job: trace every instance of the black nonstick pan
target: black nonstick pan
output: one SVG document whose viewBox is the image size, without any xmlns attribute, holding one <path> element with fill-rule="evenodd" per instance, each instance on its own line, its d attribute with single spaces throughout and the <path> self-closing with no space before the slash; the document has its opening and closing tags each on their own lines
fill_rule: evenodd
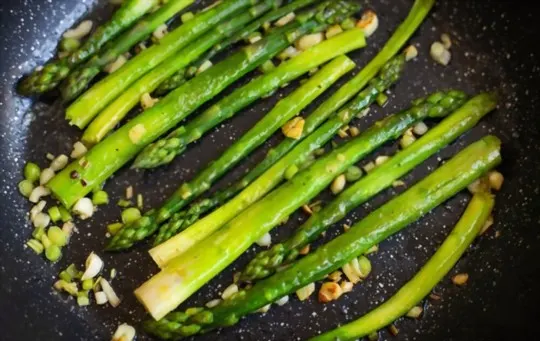
<svg viewBox="0 0 540 341">
<path fill-rule="evenodd" d="M 403 78 L 392 91 L 389 104 L 375 110 L 357 125 L 365 127 L 371 122 L 407 106 L 411 100 L 436 90 L 454 88 L 473 94 L 486 90 L 497 90 L 501 97 L 499 108 L 478 126 L 422 165 L 404 179 L 405 183 L 414 183 L 461 148 L 490 132 L 503 140 L 503 163 L 499 168 L 507 180 L 497 197 L 494 226 L 490 233 L 479 238 L 451 273 L 467 272 L 471 278 L 465 287 L 454 287 L 448 276 L 434 289 L 442 300 L 425 302 L 425 313 L 420 320 L 400 319 L 396 323 L 400 333 L 395 337 L 382 330 L 381 340 L 537 340 L 540 296 L 537 279 L 540 274 L 540 115 L 539 10 L 534 2 L 488 1 L 440 1 L 411 41 L 419 48 L 419 58 L 408 67 Z M 108 340 L 119 322 L 136 323 L 146 316 L 131 292 L 157 270 L 142 245 L 131 252 L 111 255 L 103 252 L 106 224 L 117 219 L 121 209 L 112 207 L 100 210 L 90 222 L 78 223 L 78 230 L 60 262 L 51 265 L 23 245 L 32 231 L 26 216 L 30 205 L 16 192 L 25 160 L 46 163 L 46 153 L 66 153 L 80 133 L 65 122 L 62 105 L 54 94 L 30 101 L 15 94 L 14 86 L 23 74 L 50 58 L 60 35 L 84 16 L 99 20 L 107 18 L 113 8 L 105 0 L 1 0 L 0 8 L 0 341 L 45 340 Z M 234 327 L 200 336 L 196 340 L 303 340 L 360 316 L 396 292 L 434 252 L 457 221 L 466 204 L 467 194 L 462 193 L 380 245 L 380 251 L 372 257 L 373 273 L 369 279 L 338 301 L 323 305 L 313 298 L 303 304 L 295 300 L 283 307 L 275 307 L 263 316 L 251 315 Z M 147 207 L 158 205 L 176 186 L 214 158 L 260 118 L 281 97 L 291 91 L 292 85 L 272 97 L 262 100 L 209 134 L 169 166 L 150 172 L 122 169 L 105 187 L 114 201 L 121 197 L 129 184 L 138 192 L 144 194 Z M 59 271 L 71 263 L 82 264 L 90 251 L 100 252 L 109 268 L 115 268 L 120 272 L 114 283 L 124 302 L 117 308 L 93 306 L 80 309 L 72 299 L 56 293 L 52 286 Z M 413 2 L 406 0 L 373 0 L 366 4 L 379 14 L 381 25 L 366 49 L 350 54 L 360 67 L 370 60 L 405 16 Z M 231 280 L 233 271 L 244 265 L 256 249 L 251 250 L 191 298 L 184 306 L 201 305 L 217 295 Z M 447 32 L 454 42 L 451 64 L 445 68 L 437 64 L 429 57 L 429 45 Z M 357 220 L 402 190 L 389 189 L 347 217 L 348 223 Z M 276 137 L 255 153 L 219 184 L 224 186 L 262 158 L 267 148 L 278 141 Z M 288 236 L 306 215 L 299 213 L 272 235 L 275 240 Z M 391 153 L 392 144 L 377 150 L 378 154 Z M 139 340 L 148 340 L 147 336 L 139 334 Z M 334 235 L 342 226 L 336 224 Z"/>
</svg>

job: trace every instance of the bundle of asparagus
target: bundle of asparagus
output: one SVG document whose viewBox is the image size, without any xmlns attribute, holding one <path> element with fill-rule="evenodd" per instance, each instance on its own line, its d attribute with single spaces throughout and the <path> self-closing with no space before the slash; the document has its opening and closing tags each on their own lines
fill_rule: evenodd
<svg viewBox="0 0 540 341">
<path fill-rule="evenodd" d="M 336 17 L 348 16 L 350 9 L 357 9 L 345 1 L 334 3 L 325 3 L 311 14 L 310 19 L 295 23 L 283 33 L 275 33 L 260 41 L 243 49 L 189 81 L 156 104 L 120 128 L 90 150 L 84 157 L 84 161 L 76 161 L 59 173 L 47 185 L 65 207 L 70 207 L 78 200 L 104 181 L 148 144 L 170 129 L 204 103 L 220 92 L 232 83 L 276 54 L 288 45 L 290 33 L 304 33 L 326 26 L 326 21 L 333 22 Z M 365 46 L 364 35 L 360 29 L 352 29 L 319 44 L 283 64 L 276 71 L 262 76 L 247 85 L 258 84 L 255 94 L 273 89 L 274 84 L 282 84 L 306 72 L 305 65 L 317 65 L 358 48 Z M 247 96 L 241 103 L 248 105 L 257 97 Z M 77 174 L 76 180 L 72 179 L 73 174 Z"/>
<path fill-rule="evenodd" d="M 213 328 L 230 326 L 238 322 L 240 318 L 308 284 L 321 279 L 391 235 L 396 233 L 454 195 L 476 179 L 500 163 L 500 141 L 491 135 L 464 149 L 445 164 L 401 195 L 388 202 L 357 223 L 347 232 L 324 245 L 282 271 L 256 284 L 252 288 L 239 292 L 229 299 L 210 309 L 199 308 L 189 309 L 185 312 L 174 312 L 162 319 L 163 313 L 170 311 L 170 295 L 176 298 L 184 292 L 184 288 L 175 288 L 172 276 L 173 267 L 167 268 L 168 276 L 154 277 L 154 283 L 148 282 L 136 290 L 137 297 L 143 302 L 154 318 L 162 320 L 145 322 L 145 330 L 164 339 L 176 339 L 207 331 Z M 177 280 L 188 286 L 192 281 L 186 281 L 198 262 L 188 263 L 191 272 L 176 272 Z M 199 255 L 206 261 L 206 253 Z"/>
<path fill-rule="evenodd" d="M 280 8 L 274 10 L 256 20 L 244 27 L 238 32 L 213 46 L 208 52 L 193 63 L 190 66 L 180 70 L 160 84 L 156 90 L 157 95 L 163 95 L 175 89 L 182 84 L 188 79 L 191 78 L 203 63 L 209 60 L 230 46 L 248 38 L 253 33 L 260 29 L 262 26 L 281 18 L 284 16 L 317 2 L 317 0 L 296 0 Z"/>
<path fill-rule="evenodd" d="M 385 162 L 339 195 L 335 200 L 318 212 L 313 214 L 286 242 L 276 244 L 270 250 L 264 251 L 255 256 L 243 272 L 240 278 L 247 281 L 264 278 L 274 273 L 282 265 L 293 262 L 300 255 L 300 250 L 318 237 L 333 224 L 341 220 L 353 209 L 362 204 L 384 189 L 392 185 L 392 183 L 447 145 L 477 124 L 481 118 L 494 109 L 496 105 L 496 98 L 491 94 L 482 94 L 472 99 L 457 111 L 448 117 L 417 141 Z"/>
<path fill-rule="evenodd" d="M 83 129 L 102 109 L 119 95 L 136 80 L 168 58 L 182 49 L 224 20 L 251 6 L 252 0 L 230 0 L 221 3 L 214 7 L 201 13 L 197 16 L 163 37 L 159 43 L 143 51 L 130 60 L 118 70 L 96 84 L 76 100 L 66 111 L 66 118 L 70 124 Z M 65 94 L 71 86 L 78 87 L 86 81 L 79 78 L 76 82 L 67 87 L 64 91 Z M 85 72 L 80 72 L 81 76 L 86 76 Z M 68 95 L 71 99 L 73 96 Z M 261 2 L 262 0 L 253 2 Z"/>
<path fill-rule="evenodd" d="M 110 21 L 98 28 L 81 47 L 64 57 L 54 61 L 50 62 L 42 68 L 36 69 L 20 83 L 18 88 L 19 92 L 26 95 L 38 94 L 53 90 L 64 79 L 65 79 L 74 68 L 83 63 L 93 56 L 97 54 L 104 45 L 111 41 L 140 18 L 158 5 L 159 0 L 127 0 L 122 5 L 114 14 Z M 172 0 L 165 5 L 157 12 L 167 12 L 169 17 L 191 4 L 194 0 Z M 118 42 L 130 39 L 137 42 L 145 36 L 138 35 L 134 38 L 134 33 L 142 27 L 138 24 L 137 27 L 121 37 L 114 45 Z M 158 18 L 156 13 L 152 17 Z M 159 26 L 164 20 L 158 23 Z"/>
<path fill-rule="evenodd" d="M 332 114 L 348 101 L 382 69 L 379 79 L 372 81 L 370 87 L 364 90 L 357 98 L 353 111 L 360 112 L 374 102 L 376 97 L 390 86 L 400 75 L 404 59 L 401 55 L 387 65 L 383 67 L 400 49 L 419 26 L 433 5 L 434 0 L 420 0 L 415 2 L 408 16 L 373 60 L 352 79 L 343 86 L 306 119 L 302 134 L 299 139 L 286 139 L 278 146 L 270 151 L 264 160 L 241 179 L 226 190 L 218 193 L 211 198 L 195 203 L 185 210 L 180 212 L 172 211 L 167 206 L 159 210 L 157 214 L 150 214 L 127 226 L 115 236 L 109 244 L 109 248 L 115 250 L 127 248 L 153 234 L 159 224 L 171 217 L 171 221 L 163 225 L 156 240 L 157 244 L 161 243 L 193 224 L 201 215 L 226 202 L 250 184 L 314 131 Z M 301 160 L 325 143 L 340 129 L 347 124 L 354 115 L 338 115 L 317 132 L 313 137 L 289 157 L 289 161 L 284 161 L 275 173 L 279 178 L 274 185 L 278 183 L 290 162 Z"/>
<path fill-rule="evenodd" d="M 416 122 L 430 116 L 438 117 L 449 113 L 462 96 L 456 96 L 455 92 L 442 93 L 435 103 L 425 102 L 376 123 L 362 134 L 318 160 L 305 170 L 237 215 L 250 199 L 261 195 L 270 182 L 274 182 L 276 177 L 267 178 L 263 175 L 237 197 L 214 212 L 230 216 L 230 219 L 221 219 L 209 221 L 205 218 L 162 245 L 152 250 L 151 255 L 162 268 L 162 271 L 137 289 L 136 294 L 139 299 L 157 320 L 177 306 L 232 262 L 260 237 L 276 226 L 297 209 L 314 197 L 350 166 L 387 141 L 399 136 Z M 169 297 L 165 300 L 155 300 L 156 297 Z M 164 283 L 177 283 L 180 285 L 164 285 Z"/>
<path fill-rule="evenodd" d="M 287 121 L 297 114 L 343 75 L 354 67 L 354 63 L 345 56 L 340 56 L 331 62 L 289 96 L 281 101 L 259 122 L 241 138 L 225 151 L 221 156 L 202 171 L 191 181 L 185 184 L 183 188 L 190 188 L 191 196 L 196 196 L 206 190 L 221 176 L 239 162 L 278 129 Z M 158 225 L 153 223 L 153 227 L 141 229 L 140 221 L 133 224 L 128 225 L 118 232 L 111 240 L 108 246 L 109 250 L 121 249 L 131 246 L 135 241 L 139 241 L 143 238 L 149 236 Z M 182 196 L 173 200 L 188 200 Z M 152 220 L 159 219 L 159 212 L 157 217 Z M 142 217 L 143 223 L 147 217 Z M 153 213 L 146 216 L 155 216 Z M 136 229 L 135 233 L 131 232 Z"/>
<path fill-rule="evenodd" d="M 404 315 L 433 290 L 435 286 L 451 269 L 457 262 L 487 222 L 494 205 L 494 197 L 489 193 L 481 192 L 474 195 L 461 218 L 451 233 L 433 256 L 412 279 L 387 301 L 359 319 L 310 340 L 313 341 L 355 340 L 364 336 L 369 335 L 388 325 L 398 318 Z"/>
<path fill-rule="evenodd" d="M 264 2 L 251 7 L 248 11 L 236 16 L 228 21 L 220 24 L 198 39 L 190 44 L 179 52 L 169 58 L 139 79 L 108 105 L 99 114 L 90 124 L 86 129 L 82 138 L 83 142 L 89 145 L 93 145 L 101 141 L 139 102 L 142 96 L 152 92 L 156 87 L 173 74 L 201 56 L 209 49 L 226 37 L 236 32 L 241 29 L 255 18 L 259 17 L 274 7 L 278 5 L 280 1 L 274 0 L 272 3 L 268 2 Z"/>
</svg>

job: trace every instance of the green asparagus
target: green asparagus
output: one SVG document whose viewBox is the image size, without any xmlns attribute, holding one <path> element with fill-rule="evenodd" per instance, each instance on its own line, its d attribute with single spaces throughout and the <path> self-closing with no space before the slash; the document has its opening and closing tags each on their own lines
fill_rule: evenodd
<svg viewBox="0 0 540 341">
<path fill-rule="evenodd" d="M 280 51 L 290 43 L 285 33 L 272 35 L 245 48 L 204 72 L 174 91 L 154 106 L 136 117 L 88 151 L 84 158 L 73 163 L 55 176 L 47 185 L 64 206 L 70 207 L 78 200 L 87 194 L 95 187 L 102 183 L 117 170 L 137 154 L 140 150 L 177 124 L 196 109 L 235 81 Z M 301 54 L 307 58 L 324 55 L 330 59 L 336 56 L 364 46 L 366 41 L 361 30 L 354 28 L 328 40 Z M 320 27 L 322 24 L 315 18 L 297 24 L 300 31 L 310 28 Z M 320 9 L 321 13 L 332 12 L 336 6 L 343 11 L 344 2 L 328 3 L 326 7 Z"/>
<path fill-rule="evenodd" d="M 473 181 L 501 162 L 500 142 L 495 136 L 489 136 L 466 148 L 438 169 L 412 187 L 403 194 L 391 200 L 367 216 L 342 235 L 334 239 L 275 275 L 257 283 L 251 288 L 240 292 L 211 309 L 189 309 L 190 314 L 179 312 L 172 313 L 159 321 L 148 321 L 145 325 L 146 330 L 164 339 L 176 339 L 214 328 L 229 326 L 238 322 L 241 317 L 279 299 L 312 282 L 323 279 L 326 275 L 338 269 L 376 244 L 399 231 L 448 199 L 464 188 Z M 180 257 L 164 270 L 137 289 L 135 294 L 155 319 L 161 319 L 164 313 L 171 311 L 188 293 L 197 289 L 216 273 L 222 269 L 223 259 L 228 258 L 231 253 L 238 254 L 236 250 L 249 247 L 242 242 L 248 233 L 246 226 L 252 227 L 262 212 L 252 211 L 258 215 L 244 214 L 238 217 L 249 217 L 251 221 L 238 229 L 233 229 L 230 224 L 214 236 L 201 244 L 195 258 Z M 267 228 L 258 227 L 251 233 L 250 240 L 265 233 Z"/>
<path fill-rule="evenodd" d="M 276 157 L 271 151 L 262 163 L 246 175 L 243 179 L 226 190 L 218 193 L 211 198 L 204 199 L 190 206 L 188 210 L 182 211 L 174 214 L 169 221 L 161 227 L 159 235 L 156 239 L 156 243 L 162 243 L 176 234 L 193 224 L 202 214 L 219 205 L 224 203 L 250 184 L 261 174 L 273 165 L 277 160 L 271 163 L 268 161 Z M 358 111 L 362 110 L 375 100 L 378 93 L 386 89 L 399 78 L 404 66 L 404 56 L 398 56 L 389 62 L 383 68 L 377 78 L 372 80 L 370 86 L 358 96 L 356 103 L 359 103 L 353 110 Z M 315 114 L 322 112 L 317 109 L 314 113 L 307 118 L 304 126 L 303 135 L 305 135 L 310 126 Z M 312 148 L 304 149 L 304 145 L 297 149 L 301 154 L 296 157 L 300 160 L 304 159 L 309 153 Z M 288 141 L 295 141 L 292 139 L 285 139 L 275 151 L 279 151 L 281 146 L 288 145 Z M 334 133 L 320 133 L 329 139 Z M 338 117 L 338 125 L 340 126 L 344 123 Z M 259 170 L 264 163 L 268 164 L 263 169 Z M 328 101 L 333 101 L 333 95 Z M 282 165 L 287 168 L 287 162 Z"/>
<path fill-rule="evenodd" d="M 231 19 L 227 22 L 217 26 L 175 55 L 169 58 L 152 70 L 138 80 L 104 109 L 90 124 L 84 132 L 82 139 L 87 145 L 94 145 L 103 139 L 128 113 L 132 109 L 138 104 L 143 94 L 150 93 L 165 79 L 197 58 L 210 48 L 229 34 L 241 28 L 255 18 L 263 14 L 273 7 L 269 2 L 264 2 L 250 8 L 252 9 Z"/>
<path fill-rule="evenodd" d="M 154 260 L 159 259 L 161 264 L 166 264 L 162 271 L 136 290 L 136 295 L 156 319 L 163 317 L 231 263 L 264 234 L 280 223 L 297 209 L 310 200 L 331 183 L 334 178 L 385 142 L 400 135 L 417 121 L 428 116 L 438 116 L 446 113 L 446 107 L 452 107 L 455 100 L 452 92 L 443 95 L 437 103 L 432 103 L 427 100 L 424 105 L 420 105 L 394 115 L 376 123 L 361 135 L 316 161 L 307 168 L 226 223 L 218 230 L 209 226 L 198 230 L 196 234 L 178 235 L 165 244 L 173 241 L 158 253 L 151 254 Z M 169 257 L 173 253 L 177 257 L 163 263 L 164 257 Z M 181 285 L 168 285 L 176 282 Z M 167 295 L 167 300 L 160 300 Z"/>
<path fill-rule="evenodd" d="M 114 14 L 110 21 L 99 27 L 82 46 L 67 56 L 48 63 L 42 68 L 35 70 L 20 83 L 18 88 L 19 92 L 25 95 L 40 94 L 52 90 L 78 65 L 84 62 L 94 55 L 109 41 L 113 39 L 123 31 L 128 28 L 137 20 L 156 6 L 160 2 L 157 0 L 127 0 L 122 5 Z M 183 1 L 187 5 L 193 1 Z"/>
<path fill-rule="evenodd" d="M 193 204 L 185 211 L 175 213 L 168 225 L 179 231 L 183 230 L 198 220 L 201 215 L 221 205 L 245 188 L 273 165 L 319 126 L 333 113 L 356 94 L 381 68 L 385 64 L 392 58 L 419 26 L 433 5 L 434 0 L 417 0 L 407 18 L 399 27 L 376 57 L 355 77 L 341 88 L 307 118 L 301 138 L 297 140 L 291 139 L 286 139 L 277 147 L 269 152 L 266 158 L 239 181 L 224 191 L 217 193 L 213 196 Z M 394 66 L 386 66 L 381 72 L 380 79 L 374 82 L 377 86 L 373 85 L 363 93 L 364 99 L 360 99 L 357 103 L 365 103 L 367 107 L 379 93 L 377 89 L 386 90 L 398 77 L 403 64 L 402 57 L 398 57 L 389 63 Z M 349 122 L 341 122 L 339 117 L 334 120 L 334 124 L 329 122 L 318 136 L 310 141 L 317 141 L 321 145 L 335 134 L 337 130 Z M 302 159 L 301 148 L 296 158 Z M 310 150 L 306 150 L 304 155 L 310 154 Z M 366 107 L 358 107 L 359 112 Z M 294 160 L 294 156 L 289 160 Z M 168 226 L 163 227 L 168 230 Z"/>
<path fill-rule="evenodd" d="M 338 131 L 344 122 L 349 122 L 352 116 L 357 112 L 354 108 L 364 105 L 354 102 L 350 106 L 339 113 L 335 118 L 330 120 L 291 152 L 255 181 L 237 196 L 209 215 L 192 225 L 183 232 L 164 243 L 150 250 L 150 254 L 156 263 L 161 267 L 165 265 L 173 258 L 178 256 L 199 241 L 207 237 L 245 209 L 265 195 L 282 181 L 288 168 L 294 165 L 300 168 L 313 151 L 330 139 L 329 133 Z M 438 93 L 434 95 L 427 101 L 401 113 L 395 115 L 383 122 L 397 120 L 401 117 L 408 117 L 412 120 L 428 116 L 433 117 L 448 114 L 449 109 L 453 108 L 455 101 L 461 101 L 462 95 L 454 90 L 447 93 Z M 366 132 L 369 136 L 377 126 Z"/>
<path fill-rule="evenodd" d="M 216 45 L 197 61 L 193 63 L 190 69 L 197 70 L 205 61 L 209 60 L 228 47 L 248 37 L 252 33 L 259 29 L 264 24 L 277 19 L 287 14 L 312 4 L 319 0 L 297 0 L 288 4 L 269 13 L 248 25 L 238 32 Z M 163 95 L 178 87 L 186 81 L 187 76 L 192 76 L 192 73 L 188 72 L 188 69 L 182 69 L 160 84 L 156 90 L 156 94 Z"/>
<path fill-rule="evenodd" d="M 319 235 L 333 224 L 344 218 L 349 212 L 389 186 L 398 179 L 477 124 L 481 118 L 495 108 L 496 104 L 495 96 L 491 94 L 481 94 L 471 100 L 410 146 L 392 157 L 346 190 L 320 212 L 314 213 L 287 241 L 274 245 L 271 249 L 263 251 L 256 256 L 248 265 L 240 278 L 245 281 L 250 281 L 267 277 L 275 272 L 278 267 L 296 260 L 302 248 L 315 240 Z M 274 262 L 268 262 L 269 259 L 279 260 Z"/>
<path fill-rule="evenodd" d="M 172 0 L 166 2 L 158 9 L 145 17 L 129 30 L 104 46 L 100 53 L 89 60 L 84 64 L 73 70 L 60 87 L 63 99 L 67 101 L 73 100 L 81 94 L 86 89 L 89 84 L 107 65 L 113 62 L 120 56 L 127 52 L 138 43 L 144 40 L 161 25 L 170 19 L 184 8 L 192 4 L 194 0 Z"/>
<path fill-rule="evenodd" d="M 118 70 L 103 79 L 82 95 L 71 105 L 66 109 L 66 117 L 71 125 L 74 125 L 82 129 L 108 104 L 113 100 L 135 81 L 169 57 L 173 55 L 211 29 L 220 22 L 245 9 L 253 2 L 258 2 L 264 0 L 230 0 L 221 3 L 217 6 L 201 13 L 195 18 L 182 25 L 162 38 L 159 43 L 145 50 L 130 60 Z M 81 83 L 75 83 L 76 88 Z"/>
<path fill-rule="evenodd" d="M 313 68 L 318 66 L 319 61 L 315 59 L 311 59 L 302 64 L 296 63 L 294 68 L 296 72 L 275 82 L 270 86 L 265 87 L 261 84 L 268 83 L 266 80 L 279 73 L 284 73 L 286 69 L 292 70 L 291 63 L 284 63 L 267 74 L 249 83 L 248 85 L 237 90 L 214 105 L 186 125 L 178 128 L 166 137 L 148 146 L 139 154 L 134 163 L 133 168 L 153 168 L 170 163 L 176 156 L 182 154 L 186 149 L 188 144 L 192 143 L 199 139 L 209 130 L 232 116 L 257 99 L 275 90 L 280 86 L 288 82 Z"/>
<path fill-rule="evenodd" d="M 435 286 L 452 268 L 474 240 L 488 219 L 494 205 L 494 197 L 488 193 L 479 193 L 474 195 L 460 220 L 451 233 L 433 256 L 409 282 L 402 287 L 395 295 L 375 309 L 369 312 L 357 320 L 311 339 L 313 341 L 336 341 L 355 340 L 374 332 L 390 324 L 398 318 L 404 315 L 427 295 L 432 291 Z"/>
<path fill-rule="evenodd" d="M 343 35 L 334 37 L 306 51 L 285 63 L 274 72 L 261 76 L 244 87 L 240 88 L 229 97 L 234 96 L 238 93 L 246 94 L 240 103 L 246 103 L 258 93 L 265 93 L 264 89 L 272 88 L 275 83 L 280 84 L 296 74 L 300 75 L 310 69 L 309 65 L 315 65 L 347 52 L 348 50 L 362 46 L 365 42 L 360 31 L 356 30 L 352 38 L 344 39 Z M 146 215 L 134 224 L 128 225 L 109 243 L 109 250 L 123 249 L 129 247 L 138 241 L 142 240 L 155 232 L 159 224 L 169 219 L 172 215 L 190 202 L 197 196 L 208 189 L 209 185 L 206 179 L 216 176 L 212 167 L 208 174 L 203 174 L 193 182 L 182 185 L 157 212 Z M 336 6 L 335 2 L 332 6 Z"/>
<path fill-rule="evenodd" d="M 206 183 L 211 183 L 219 176 L 228 170 L 242 159 L 250 152 L 260 145 L 287 121 L 296 115 L 343 75 L 353 69 L 355 64 L 348 58 L 344 56 L 340 56 L 335 59 L 318 72 L 310 79 L 287 97 L 279 101 L 274 108 L 249 131 L 215 161 L 211 163 L 212 173 L 209 168 L 200 174 L 206 178 Z M 178 233 L 181 226 L 189 226 L 179 219 L 173 219 L 175 224 L 164 224 L 161 228 L 156 240 L 156 245 L 161 243 Z M 213 176 L 205 175 L 207 173 Z"/>
</svg>

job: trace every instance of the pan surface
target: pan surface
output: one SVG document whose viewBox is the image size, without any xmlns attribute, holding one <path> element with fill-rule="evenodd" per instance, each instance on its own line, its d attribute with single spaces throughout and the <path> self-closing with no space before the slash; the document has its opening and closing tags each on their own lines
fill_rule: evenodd
<svg viewBox="0 0 540 341">
<path fill-rule="evenodd" d="M 538 198 L 540 183 L 539 109 L 540 105 L 540 59 L 538 11 L 517 2 L 487 1 L 441 1 L 412 40 L 419 50 L 419 58 L 407 67 L 404 77 L 393 89 L 388 106 L 374 109 L 369 117 L 355 125 L 365 127 L 376 119 L 407 106 L 412 99 L 440 89 L 457 88 L 472 94 L 486 90 L 497 90 L 501 96 L 500 107 L 477 127 L 404 178 L 411 185 L 464 146 L 491 132 L 503 140 L 503 163 L 500 168 L 506 178 L 503 189 L 497 196 L 494 229 L 478 240 L 451 273 L 468 272 L 471 278 L 465 287 L 455 288 L 447 277 L 435 289 L 443 300 L 425 303 L 426 311 L 421 320 L 399 320 L 396 324 L 400 332 L 395 338 L 382 330 L 382 340 L 506 340 L 533 336 L 540 311 L 536 279 L 540 272 L 540 202 Z M 157 270 L 146 253 L 144 244 L 132 252 L 112 255 L 101 252 L 105 238 L 105 225 L 119 218 L 120 209 L 111 206 L 98 212 L 90 222 L 77 223 L 78 230 L 59 263 L 50 264 L 23 246 L 32 231 L 25 217 L 30 205 L 16 192 L 24 163 L 28 159 L 45 165 L 47 152 L 55 154 L 68 152 L 80 134 L 64 120 L 62 106 L 51 97 L 33 101 L 16 96 L 13 89 L 18 79 L 37 64 L 41 64 L 52 56 L 58 36 L 82 17 L 106 18 L 113 8 L 106 1 L 32 0 L 3 0 L 0 5 L 0 187 L 0 340 L 107 340 L 120 322 L 136 323 L 146 315 L 131 292 Z M 371 258 L 374 269 L 369 279 L 338 301 L 323 306 L 313 298 L 301 304 L 295 299 L 283 307 L 274 307 L 265 316 L 251 315 L 235 327 L 201 336 L 196 340 L 302 340 L 358 317 L 390 296 L 413 275 L 438 247 L 465 208 L 467 195 L 462 193 L 380 245 L 380 251 Z M 292 90 L 292 85 L 273 97 L 261 101 L 206 136 L 168 167 L 149 172 L 124 169 L 105 185 L 113 202 L 122 197 L 127 186 L 134 185 L 136 193 L 144 193 L 146 207 L 156 206 L 181 183 L 214 158 L 266 113 L 277 100 Z M 82 264 L 90 251 L 98 251 L 104 258 L 108 269 L 115 268 L 120 272 L 114 284 L 124 300 L 118 308 L 92 306 L 80 309 L 72 299 L 55 293 L 51 287 L 59 271 L 71 263 Z M 402 0 L 373 0 L 369 4 L 380 16 L 381 25 L 366 49 L 351 54 L 361 67 L 370 60 L 405 16 L 413 1 Z M 246 263 L 257 249 L 252 247 L 249 252 L 191 298 L 183 307 L 201 305 L 217 295 L 232 280 L 232 273 Z M 429 47 L 442 33 L 449 33 L 453 40 L 451 64 L 447 67 L 436 65 L 429 56 Z M 402 190 L 389 189 L 347 217 L 347 223 L 356 221 Z M 223 186 L 261 159 L 268 147 L 280 139 L 276 136 L 221 182 Z M 272 234 L 274 241 L 286 237 L 306 217 L 299 213 Z M 377 154 L 390 154 L 396 147 L 387 144 Z M 341 230 L 341 224 L 337 224 L 326 240 Z M 332 197 L 324 192 L 323 199 L 328 201 Z"/>
</svg>

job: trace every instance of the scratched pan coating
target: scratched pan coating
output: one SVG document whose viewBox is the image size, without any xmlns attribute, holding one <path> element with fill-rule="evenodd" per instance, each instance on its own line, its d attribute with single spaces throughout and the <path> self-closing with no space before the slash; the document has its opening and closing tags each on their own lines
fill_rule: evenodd
<svg viewBox="0 0 540 341">
<path fill-rule="evenodd" d="M 535 279 L 539 274 L 540 245 L 539 241 L 540 203 L 538 199 L 540 166 L 539 125 L 540 50 L 537 43 L 539 30 L 538 11 L 518 2 L 488 1 L 441 1 L 411 41 L 417 46 L 420 54 L 417 60 L 408 65 L 403 79 L 391 90 L 390 103 L 383 108 L 375 108 L 367 118 L 353 123 L 362 128 L 375 120 L 405 107 L 415 98 L 439 89 L 458 88 L 472 94 L 485 90 L 498 90 L 501 95 L 500 107 L 479 125 L 404 178 L 407 184 L 414 183 L 466 145 L 491 132 L 502 138 L 504 163 L 499 167 L 506 177 L 504 188 L 497 196 L 494 231 L 476 241 L 452 272 L 468 272 L 471 278 L 465 287 L 455 288 L 447 277 L 435 288 L 442 300 L 425 304 L 426 312 L 420 320 L 399 320 L 396 324 L 400 332 L 395 338 L 385 331 L 381 333 L 382 340 L 503 340 L 530 337 L 536 328 L 539 296 Z M 83 17 L 104 20 L 113 10 L 107 1 L 29 0 L 3 0 L 0 6 L 0 203 L 0 340 L 107 340 L 118 323 L 140 321 L 145 314 L 131 292 L 157 270 L 146 253 L 147 245 L 142 245 L 131 252 L 112 255 L 102 253 L 108 269 L 115 268 L 120 272 L 114 283 L 124 302 L 117 308 L 95 306 L 80 309 L 72 299 L 53 292 L 52 285 L 58 272 L 72 262 L 82 264 L 88 252 L 101 250 L 105 239 L 105 226 L 119 217 L 120 209 L 113 205 L 99 210 L 91 222 L 78 223 L 78 230 L 59 264 L 50 264 L 22 246 L 32 231 L 25 217 L 30 205 L 18 195 L 16 186 L 26 159 L 46 164 L 46 153 L 66 153 L 79 135 L 63 118 L 63 107 L 51 96 L 32 101 L 18 97 L 12 89 L 21 75 L 50 58 L 60 34 Z M 373 273 L 367 280 L 336 302 L 321 305 L 314 296 L 304 304 L 293 298 L 285 307 L 274 307 L 265 315 L 250 315 L 234 327 L 200 336 L 196 340 L 302 340 L 358 317 L 397 291 L 435 251 L 462 213 L 468 196 L 461 193 L 400 233 L 383 242 L 378 253 L 372 256 Z M 291 91 L 293 84 L 270 98 L 259 101 L 203 138 L 169 166 L 150 172 L 123 169 L 105 186 L 114 203 L 123 196 L 126 186 L 134 185 L 136 193 L 144 194 L 146 207 L 158 205 L 180 183 L 217 156 L 268 111 L 277 100 Z M 384 43 L 408 11 L 413 1 L 397 0 L 375 0 L 365 5 L 376 10 L 380 18 L 380 27 L 365 49 L 351 54 L 359 66 L 365 65 Z M 187 301 L 182 307 L 201 305 L 218 295 L 231 281 L 233 272 L 243 266 L 256 251 L 254 246 L 241 258 Z M 429 45 L 447 32 L 453 39 L 452 60 L 448 68 L 437 65 L 429 58 Z M 218 188 L 239 177 L 246 168 L 262 159 L 266 150 L 281 139 L 276 135 L 219 183 Z M 391 188 L 349 215 L 345 222 L 352 223 L 400 192 Z M 285 238 L 306 217 L 299 213 L 271 234 L 274 241 Z M 391 154 L 396 145 L 388 144 L 379 149 L 376 154 Z M 325 238 L 335 236 L 341 229 L 341 222 Z M 323 192 L 321 199 L 328 201 L 332 196 Z M 322 99 L 310 105 L 312 110 Z"/>
</svg>

